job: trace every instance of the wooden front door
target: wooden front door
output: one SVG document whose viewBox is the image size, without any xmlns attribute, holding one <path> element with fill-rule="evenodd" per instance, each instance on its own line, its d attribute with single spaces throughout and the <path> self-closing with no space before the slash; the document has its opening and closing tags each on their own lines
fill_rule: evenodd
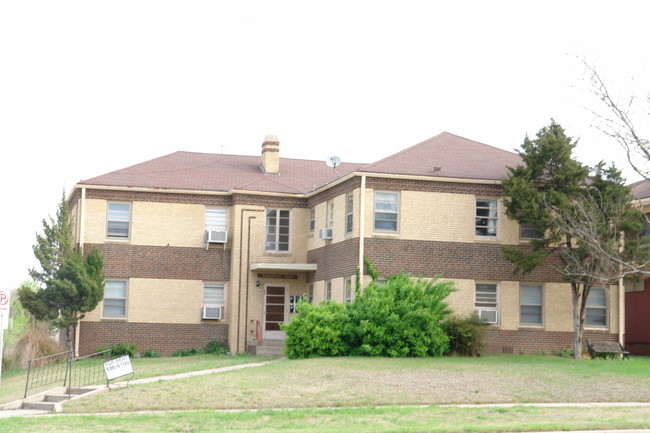
<svg viewBox="0 0 650 433">
<path fill-rule="evenodd" d="M 264 339 L 272 339 L 281 340 L 285 338 L 285 332 L 280 330 L 280 323 L 286 322 L 286 291 L 284 286 L 267 286 L 265 293 L 264 322 Z"/>
</svg>

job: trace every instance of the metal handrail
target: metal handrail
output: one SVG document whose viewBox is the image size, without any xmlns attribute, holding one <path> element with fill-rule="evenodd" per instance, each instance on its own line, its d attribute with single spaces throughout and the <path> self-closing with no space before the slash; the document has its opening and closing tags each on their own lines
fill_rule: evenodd
<svg viewBox="0 0 650 433">
<path fill-rule="evenodd" d="M 258 320 L 256 320 L 256 339 L 258 342 L 258 346 L 262 346 L 263 344 L 263 335 L 262 331 L 261 322 Z"/>
<path fill-rule="evenodd" d="M 27 393 L 30 388 L 30 378 L 32 384 L 31 388 L 43 386 L 63 381 L 64 387 L 67 382 L 68 376 L 69 362 L 72 357 L 72 351 L 64 351 L 56 354 L 28 360 L 27 378 L 25 387 L 24 398 L 27 398 Z M 62 358 L 64 354 L 66 363 L 62 365 L 60 362 L 56 362 L 56 358 Z M 58 360 L 63 362 L 63 359 Z"/>
</svg>

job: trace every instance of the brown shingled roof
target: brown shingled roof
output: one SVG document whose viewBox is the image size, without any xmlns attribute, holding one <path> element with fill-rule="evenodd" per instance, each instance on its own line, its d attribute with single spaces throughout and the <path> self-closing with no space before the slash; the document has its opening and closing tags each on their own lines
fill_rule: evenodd
<svg viewBox="0 0 650 433">
<path fill-rule="evenodd" d="M 324 186 L 352 172 L 381 173 L 468 179 L 499 180 L 507 177 L 507 166 L 521 165 L 521 158 L 516 154 L 445 132 L 372 164 L 344 163 L 336 167 L 336 172 L 322 161 L 280 158 L 280 175 L 265 175 L 260 168 L 260 157 L 188 152 L 180 151 L 116 171 L 82 181 L 79 185 L 89 185 L 225 192 L 240 190 L 275 193 L 304 194 Z"/>
<path fill-rule="evenodd" d="M 446 132 L 438 135 L 370 165 L 361 170 L 368 172 L 442 177 L 453 178 L 492 180 L 501 180 L 508 176 L 507 166 L 522 165 L 522 160 L 518 154 L 500 149 Z"/>
<path fill-rule="evenodd" d="M 633 197 L 638 200 L 648 198 L 650 197 L 650 181 L 644 179 L 633 183 L 627 186 L 632 189 L 631 190 Z"/>
</svg>

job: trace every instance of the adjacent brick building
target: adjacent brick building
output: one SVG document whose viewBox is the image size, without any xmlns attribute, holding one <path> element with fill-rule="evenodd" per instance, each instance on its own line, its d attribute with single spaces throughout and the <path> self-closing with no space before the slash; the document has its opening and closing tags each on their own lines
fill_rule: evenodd
<svg viewBox="0 0 650 433">
<path fill-rule="evenodd" d="M 103 303 L 80 323 L 76 340 L 81 355 L 109 343 L 136 342 L 141 351 L 152 349 L 166 355 L 184 348 L 199 348 L 210 340 L 226 340 L 232 352 L 243 352 L 261 338 L 269 340 L 284 338 L 277 324 L 291 320 L 295 301 L 302 295 L 317 303 L 328 298 L 342 303 L 352 298 L 355 272 L 367 256 L 381 275 L 390 276 L 403 271 L 426 278 L 438 275 L 455 282 L 457 289 L 448 300 L 458 315 L 468 315 L 476 311 L 490 323 L 489 349 L 494 352 L 514 353 L 569 348 L 572 340 L 571 293 L 555 272 L 553 260 L 524 278 L 513 275 L 514 267 L 501 257 L 501 245 L 527 245 L 531 231 L 504 216 L 500 181 L 507 176 L 507 168 L 522 162 L 516 154 L 447 133 L 442 134 L 372 164 L 342 163 L 331 168 L 325 162 L 280 158 L 278 139 L 268 135 L 262 145 L 262 157 L 178 152 L 78 183 L 70 195 L 78 242 L 86 249 L 96 245 L 104 253 L 107 284 Z M 613 340 L 618 339 L 620 310 L 616 291 L 597 287 L 588 312 L 587 336 Z"/>
</svg>

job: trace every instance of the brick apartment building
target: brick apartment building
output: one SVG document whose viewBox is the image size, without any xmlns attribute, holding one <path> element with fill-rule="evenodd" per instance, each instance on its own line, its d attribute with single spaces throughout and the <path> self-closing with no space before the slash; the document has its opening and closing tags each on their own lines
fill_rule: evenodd
<svg viewBox="0 0 650 433">
<path fill-rule="evenodd" d="M 262 145 L 262 157 L 178 152 L 80 182 L 72 190 L 70 201 L 76 224 L 76 237 L 82 248 L 99 247 L 105 256 L 106 287 L 104 301 L 80 323 L 76 337 L 77 352 L 86 355 L 101 345 L 135 341 L 141 351 L 151 349 L 167 355 L 179 349 L 200 348 L 209 340 L 227 341 L 232 352 L 244 352 L 261 340 L 281 340 L 284 336 L 278 325 L 291 319 L 297 297 L 304 296 L 316 304 L 327 298 L 341 303 L 352 298 L 355 271 L 367 256 L 381 275 L 388 276 L 404 271 L 416 276 L 431 277 L 441 274 L 459 289 L 448 298 L 456 314 L 469 315 L 476 310 L 489 323 L 489 351 L 509 353 L 547 351 L 572 347 L 571 293 L 550 263 L 524 277 L 513 276 L 513 266 L 501 257 L 500 245 L 526 245 L 533 231 L 508 219 L 503 212 L 501 180 L 507 176 L 507 167 L 521 163 L 518 155 L 448 133 L 443 133 L 372 164 L 342 163 L 332 168 L 322 161 L 280 158 L 278 138 L 268 135 Z M 586 335 L 617 341 L 622 314 L 616 289 L 594 288 L 588 310 Z"/>
</svg>

